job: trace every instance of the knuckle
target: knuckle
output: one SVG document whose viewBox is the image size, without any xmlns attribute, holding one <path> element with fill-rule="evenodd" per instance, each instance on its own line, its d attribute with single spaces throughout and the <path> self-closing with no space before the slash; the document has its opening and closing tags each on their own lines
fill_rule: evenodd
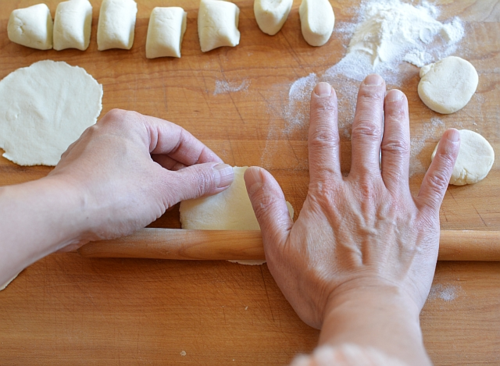
<svg viewBox="0 0 500 366">
<path fill-rule="evenodd" d="M 374 88 L 366 87 L 367 86 L 360 88 L 358 96 L 360 102 L 370 103 L 383 101 L 385 96 L 385 90 L 377 87 L 378 88 Z"/>
<path fill-rule="evenodd" d="M 312 147 L 322 148 L 329 147 L 333 148 L 339 145 L 339 135 L 331 129 L 326 128 L 322 128 L 314 131 L 311 135 L 309 139 Z"/>
<path fill-rule="evenodd" d="M 447 189 L 449 182 L 449 178 L 448 180 L 445 173 L 441 171 L 438 171 L 433 174 L 429 176 L 427 182 L 429 186 L 435 193 L 439 193 L 440 194 Z"/>
<path fill-rule="evenodd" d="M 353 126 L 352 131 L 352 135 L 351 133 L 353 139 L 361 139 L 373 141 L 377 142 L 380 141 L 381 133 L 381 126 L 377 124 L 373 123 L 372 118 L 359 118 L 357 124 Z"/>
<path fill-rule="evenodd" d="M 213 177 L 213 175 L 209 173 L 210 172 L 206 170 L 196 171 L 195 175 L 195 193 L 197 197 L 203 196 L 211 192 L 215 187 L 215 183 Z"/>
<path fill-rule="evenodd" d="M 397 138 L 395 139 L 387 139 L 389 140 L 383 142 L 382 147 L 381 147 L 383 152 L 389 152 L 394 153 L 398 155 L 408 155 L 410 152 L 410 147 L 409 142 L 403 139 Z"/>
</svg>

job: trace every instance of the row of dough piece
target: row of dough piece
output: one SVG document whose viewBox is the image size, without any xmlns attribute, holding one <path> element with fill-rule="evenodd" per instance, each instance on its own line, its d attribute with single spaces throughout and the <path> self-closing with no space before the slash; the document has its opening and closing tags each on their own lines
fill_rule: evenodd
<svg viewBox="0 0 500 366">
<path fill-rule="evenodd" d="M 8 25 L 8 36 L 11 41 L 29 47 L 44 50 L 51 49 L 60 50 L 71 48 L 86 50 L 90 42 L 92 15 L 92 6 L 88 0 L 72 0 L 59 3 L 53 23 L 48 5 L 40 4 L 12 11 Z M 201 0 L 198 15 L 198 30 L 201 49 L 204 53 L 222 46 L 235 46 L 239 44 L 240 34 L 238 29 L 239 9 L 234 3 L 218 0 Z M 133 46 L 137 6 L 135 0 L 104 0 L 101 6 L 97 36 L 98 50 L 117 49 L 129 49 Z M 147 58 L 166 57 L 180 57 L 180 50 L 183 36 L 185 32 L 187 14 L 181 7 L 158 7 L 153 9 L 149 23 L 146 46 L 146 54 Z M 328 41 L 332 33 L 335 19 L 333 9 L 328 0 L 303 0 L 299 9 L 302 33 L 306 41 L 313 46 L 322 46 Z M 274 35 L 282 28 L 292 7 L 293 0 L 254 0 L 254 13 L 259 27 L 265 34 Z"/>
</svg>

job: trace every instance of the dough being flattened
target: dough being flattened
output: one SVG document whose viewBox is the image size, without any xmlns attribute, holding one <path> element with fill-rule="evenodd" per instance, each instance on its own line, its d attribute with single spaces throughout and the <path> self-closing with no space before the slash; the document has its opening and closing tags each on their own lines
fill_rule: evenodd
<svg viewBox="0 0 500 366">
<path fill-rule="evenodd" d="M 418 86 L 418 92 L 419 96 L 425 105 L 436 112 L 443 114 L 451 114 L 465 107 L 477 89 L 478 83 L 478 75 L 474 67 L 470 62 L 458 57 L 450 56 L 436 63 L 427 65 L 421 68 L 420 73 L 421 79 Z"/>
<path fill-rule="evenodd" d="M 61 155 L 72 143 L 78 139 L 85 129 L 95 123 L 102 107 L 101 103 L 103 92 L 102 86 L 90 75 L 83 68 L 71 66 L 64 62 L 57 62 L 46 60 L 35 63 L 28 67 L 19 69 L 6 76 L 0 83 L 0 147 L 5 150 L 4 157 L 20 165 L 45 165 L 54 166 L 59 162 Z"/>
<path fill-rule="evenodd" d="M 484 137 L 474 131 L 466 130 L 459 130 L 460 134 L 460 148 L 450 181 L 450 184 L 459 186 L 469 184 L 473 184 L 479 182 L 487 176 L 494 162 L 495 155 L 492 147 Z M 438 143 L 434 150 L 431 158 L 434 159 L 439 143 Z"/>
<path fill-rule="evenodd" d="M 260 230 L 260 228 L 248 196 L 244 180 L 244 173 L 247 167 L 234 167 L 234 181 L 230 187 L 217 195 L 191 200 L 181 202 L 180 209 L 180 219 L 183 229 L 202 230 Z M 266 261 L 236 261 L 242 264 L 261 264 Z M 290 215 L 293 219 L 293 207 L 287 202 Z"/>
</svg>

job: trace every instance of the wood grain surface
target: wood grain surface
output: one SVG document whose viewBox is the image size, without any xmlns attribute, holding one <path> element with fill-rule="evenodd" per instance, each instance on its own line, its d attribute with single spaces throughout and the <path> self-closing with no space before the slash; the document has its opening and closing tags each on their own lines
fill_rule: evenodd
<svg viewBox="0 0 500 366">
<path fill-rule="evenodd" d="M 218 261 L 209 262 L 130 259 L 87 259 L 75 254 L 54 254 L 30 266 L 0 295 L 0 365 L 286 365 L 298 352 L 311 352 L 317 341 L 318 333 L 300 321 L 279 291 L 266 266 L 244 266 Z M 307 193 L 307 122 L 292 125 L 287 111 L 289 89 L 293 82 L 312 73 L 320 76 L 344 56 L 348 41 L 336 30 L 327 45 L 317 48 L 309 47 L 301 37 L 297 0 L 282 31 L 273 37 L 262 34 L 255 23 L 252 0 L 239 0 L 241 41 L 237 48 L 222 48 L 203 55 L 199 48 L 196 21 L 198 2 L 193 0 L 139 0 L 134 47 L 130 50 L 97 51 L 96 35 L 100 1 L 90 0 L 94 8 L 91 44 L 88 50 L 40 51 L 16 45 L 7 39 L 7 21 L 12 10 L 36 4 L 40 0 L 0 0 L 0 79 L 17 69 L 45 59 L 59 60 L 83 67 L 104 86 L 103 114 L 115 107 L 133 110 L 172 121 L 186 127 L 231 165 L 260 165 L 270 170 L 281 184 L 287 198 L 298 212 Z M 500 151 L 500 54 L 500 2 L 491 0 L 441 0 L 441 21 L 458 15 L 465 23 L 466 35 L 455 54 L 471 61 L 480 74 L 478 92 L 461 112 L 446 116 L 438 115 L 425 107 L 417 96 L 418 68 L 408 66 L 407 77 L 400 87 L 409 97 L 413 148 L 411 189 L 416 194 L 435 144 L 446 127 L 468 128 L 483 134 L 491 143 L 498 155 Z M 500 263 L 438 263 L 433 289 L 421 317 L 426 345 L 436 365 L 500 365 Z M 500 230 L 500 164 L 498 159 L 488 178 L 475 186 L 450 187 L 441 210 L 442 229 Z M 145 59 L 145 42 L 149 15 L 154 6 L 181 6 L 189 13 L 181 59 Z M 51 167 L 20 167 L 0 157 L 0 185 L 20 183 L 46 176 Z M 357 20 L 359 1 L 332 1 L 338 28 Z M 179 227 L 178 209 L 174 207 L 151 227 Z M 342 164 L 344 172 L 349 170 L 350 144 L 348 136 L 342 136 Z M 339 113 L 344 116 L 353 106 L 347 90 L 340 88 L 337 92 L 345 97 Z M 46 0 L 53 15 L 58 1 Z M 234 91 L 224 91 L 221 85 L 230 86 Z"/>
</svg>

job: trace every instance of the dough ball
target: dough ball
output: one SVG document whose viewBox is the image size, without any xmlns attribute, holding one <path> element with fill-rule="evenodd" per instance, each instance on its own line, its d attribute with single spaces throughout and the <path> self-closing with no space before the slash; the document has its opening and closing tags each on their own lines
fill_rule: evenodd
<svg viewBox="0 0 500 366">
<path fill-rule="evenodd" d="M 151 14 L 148 28 L 146 46 L 146 58 L 169 57 L 181 58 L 181 44 L 186 28 L 187 13 L 181 7 L 155 7 Z"/>
<path fill-rule="evenodd" d="M 74 141 L 78 139 L 85 129 L 95 123 L 102 107 L 101 102 L 103 93 L 102 86 L 81 67 L 73 67 L 64 62 L 57 62 L 46 60 L 35 63 L 28 67 L 19 69 L 13 72 L 0 81 L 0 147 L 5 150 L 4 157 L 20 165 L 43 165 L 54 166 L 59 162 L 61 155 Z"/>
<path fill-rule="evenodd" d="M 79 49 L 83 51 L 88 48 L 90 41 L 92 17 L 92 6 L 88 0 L 71 0 L 59 3 L 57 7 L 54 23 L 53 37 L 54 47 L 55 50 L 61 50 L 71 48 Z"/>
<path fill-rule="evenodd" d="M 103 0 L 100 10 L 97 38 L 98 48 L 101 51 L 111 49 L 131 49 L 134 41 L 134 34 L 137 10 L 137 3 L 133 0 Z"/>
<path fill-rule="evenodd" d="M 450 184 L 458 186 L 477 183 L 486 177 L 491 169 L 494 162 L 495 157 L 493 148 L 485 138 L 478 133 L 468 130 L 459 130 L 461 140 L 459 153 L 453 171 L 452 176 L 450 180 Z M 432 154 L 432 159 L 434 159 L 439 143 Z"/>
<path fill-rule="evenodd" d="M 328 0 L 303 0 L 299 8 L 302 34 L 307 43 L 312 46 L 322 46 L 329 40 L 334 28 L 335 18 L 332 6 Z"/>
<path fill-rule="evenodd" d="M 421 68 L 420 73 L 420 81 L 418 87 L 418 93 L 423 103 L 431 109 L 442 114 L 451 114 L 463 108 L 470 100 L 477 88 L 478 82 L 478 75 L 473 65 L 464 59 L 454 56 L 450 56 L 436 63 L 427 65 Z"/>
<path fill-rule="evenodd" d="M 240 40 L 240 33 L 238 29 L 239 15 L 240 10 L 234 3 L 218 0 L 201 0 L 198 15 L 198 33 L 202 52 L 207 52 L 216 48 L 224 46 L 229 46 L 234 47 L 238 45 Z"/>
<path fill-rule="evenodd" d="M 43 50 L 52 49 L 53 29 L 53 23 L 49 9 L 46 4 L 39 4 L 25 8 L 13 10 L 10 16 L 7 29 L 8 31 L 8 38 L 13 42 L 28 47 Z"/>
<path fill-rule="evenodd" d="M 269 35 L 275 35 L 283 26 L 290 12 L 294 0 L 254 0 L 254 12 L 257 23 L 261 31 Z"/>
<path fill-rule="evenodd" d="M 180 209 L 180 219 L 183 229 L 202 230 L 261 230 L 251 204 L 246 188 L 244 180 L 244 173 L 248 167 L 234 167 L 234 172 L 235 176 L 232 185 L 227 189 L 216 195 L 181 202 Z M 238 263 L 245 264 L 261 264 L 266 261 L 238 261 Z M 291 218 L 293 218 L 293 208 L 287 201 L 287 204 Z"/>
</svg>

